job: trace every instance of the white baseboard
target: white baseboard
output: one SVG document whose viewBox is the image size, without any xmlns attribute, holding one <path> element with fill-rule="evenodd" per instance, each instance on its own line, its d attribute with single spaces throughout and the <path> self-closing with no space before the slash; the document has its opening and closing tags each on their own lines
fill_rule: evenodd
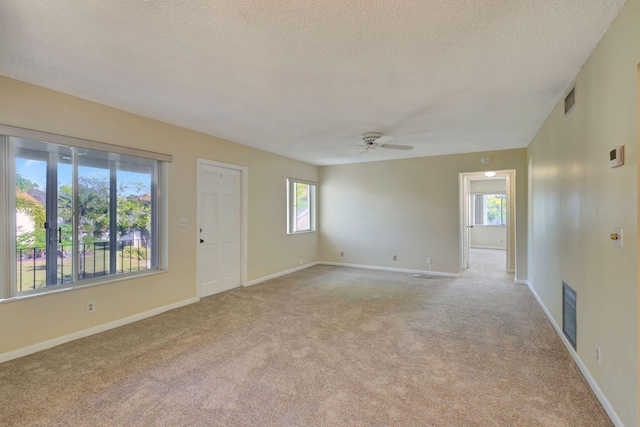
<svg viewBox="0 0 640 427">
<path fill-rule="evenodd" d="M 612 421 L 616 427 L 624 427 L 624 426 L 614 409 L 584 364 L 581 359 L 568 340 L 552 316 L 531 284 L 527 282 L 527 285 L 546 315 L 582 373 Z"/>
<path fill-rule="evenodd" d="M 364 265 L 347 263 L 329 262 L 325 261 L 321 261 L 317 264 L 326 265 L 356 268 L 378 270 L 396 272 L 406 273 L 413 274 L 428 274 L 428 271 L 423 270 L 419 270 L 398 268 L 378 266 L 368 265 Z M 460 273 L 454 273 L 431 271 L 431 275 L 437 276 L 448 277 L 460 277 Z"/>
<path fill-rule="evenodd" d="M 185 306 L 199 301 L 199 298 L 190 298 L 178 302 L 120 319 L 103 324 L 49 340 L 24 347 L 15 350 L 0 354 L 0 363 L 21 357 L 41 351 L 75 340 L 99 333 L 154 316 L 170 310 Z"/>
<path fill-rule="evenodd" d="M 506 247 L 498 246 L 470 246 L 471 249 L 485 249 L 502 250 L 506 250 Z"/>
<path fill-rule="evenodd" d="M 256 279 L 247 282 L 244 286 L 249 287 L 247 286 L 252 286 L 266 281 L 272 279 L 296 272 L 319 264 L 319 262 L 314 262 L 306 264 L 290 269 L 286 270 Z"/>
<path fill-rule="evenodd" d="M 518 279 L 514 279 L 514 282 L 517 284 L 523 285 L 530 286 L 529 281 L 527 280 Z"/>
</svg>

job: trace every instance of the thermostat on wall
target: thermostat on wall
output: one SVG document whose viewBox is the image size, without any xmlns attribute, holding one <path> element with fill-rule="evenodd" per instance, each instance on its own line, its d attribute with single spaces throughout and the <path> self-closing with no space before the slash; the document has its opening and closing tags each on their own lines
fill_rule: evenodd
<svg viewBox="0 0 640 427">
<path fill-rule="evenodd" d="M 613 168 L 621 166 L 624 164 L 624 146 L 619 146 L 614 149 L 610 151 L 610 167 Z"/>
</svg>

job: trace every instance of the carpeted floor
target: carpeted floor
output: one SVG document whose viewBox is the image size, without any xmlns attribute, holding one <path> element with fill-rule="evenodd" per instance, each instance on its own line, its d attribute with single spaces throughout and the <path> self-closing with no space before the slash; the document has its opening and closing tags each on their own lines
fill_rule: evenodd
<svg viewBox="0 0 640 427">
<path fill-rule="evenodd" d="M 490 278 L 507 279 L 509 278 L 513 280 L 513 274 L 506 273 L 506 250 L 494 249 L 470 248 L 469 259 L 469 268 L 462 273 L 466 276 L 474 276 Z"/>
<path fill-rule="evenodd" d="M 509 278 L 497 279 L 469 276 L 458 278 L 416 278 L 406 274 L 325 266 L 317 266 L 252 287 L 239 289 L 158 316 L 0 365 L 0 426 L 556 426 L 608 426 L 612 424 L 528 289 Z"/>
</svg>

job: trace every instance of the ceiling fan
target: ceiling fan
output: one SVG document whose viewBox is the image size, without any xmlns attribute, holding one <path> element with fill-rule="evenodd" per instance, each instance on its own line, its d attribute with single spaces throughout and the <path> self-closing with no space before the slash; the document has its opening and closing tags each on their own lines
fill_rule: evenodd
<svg viewBox="0 0 640 427">
<path fill-rule="evenodd" d="M 413 146 L 392 144 L 386 143 L 395 139 L 391 136 L 383 136 L 383 134 L 379 132 L 369 132 L 362 134 L 362 144 L 357 145 L 360 147 L 364 147 L 357 155 L 368 154 L 369 150 L 380 148 L 388 149 L 409 150 L 413 149 Z"/>
</svg>

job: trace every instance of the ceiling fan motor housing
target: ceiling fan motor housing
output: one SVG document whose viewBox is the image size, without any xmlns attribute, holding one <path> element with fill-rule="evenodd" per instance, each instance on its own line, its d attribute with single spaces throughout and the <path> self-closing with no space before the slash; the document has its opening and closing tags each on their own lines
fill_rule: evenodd
<svg viewBox="0 0 640 427">
<path fill-rule="evenodd" d="M 383 134 L 379 132 L 368 132 L 363 134 L 362 135 L 362 139 L 367 145 L 371 145 L 378 139 L 383 136 Z"/>
</svg>

